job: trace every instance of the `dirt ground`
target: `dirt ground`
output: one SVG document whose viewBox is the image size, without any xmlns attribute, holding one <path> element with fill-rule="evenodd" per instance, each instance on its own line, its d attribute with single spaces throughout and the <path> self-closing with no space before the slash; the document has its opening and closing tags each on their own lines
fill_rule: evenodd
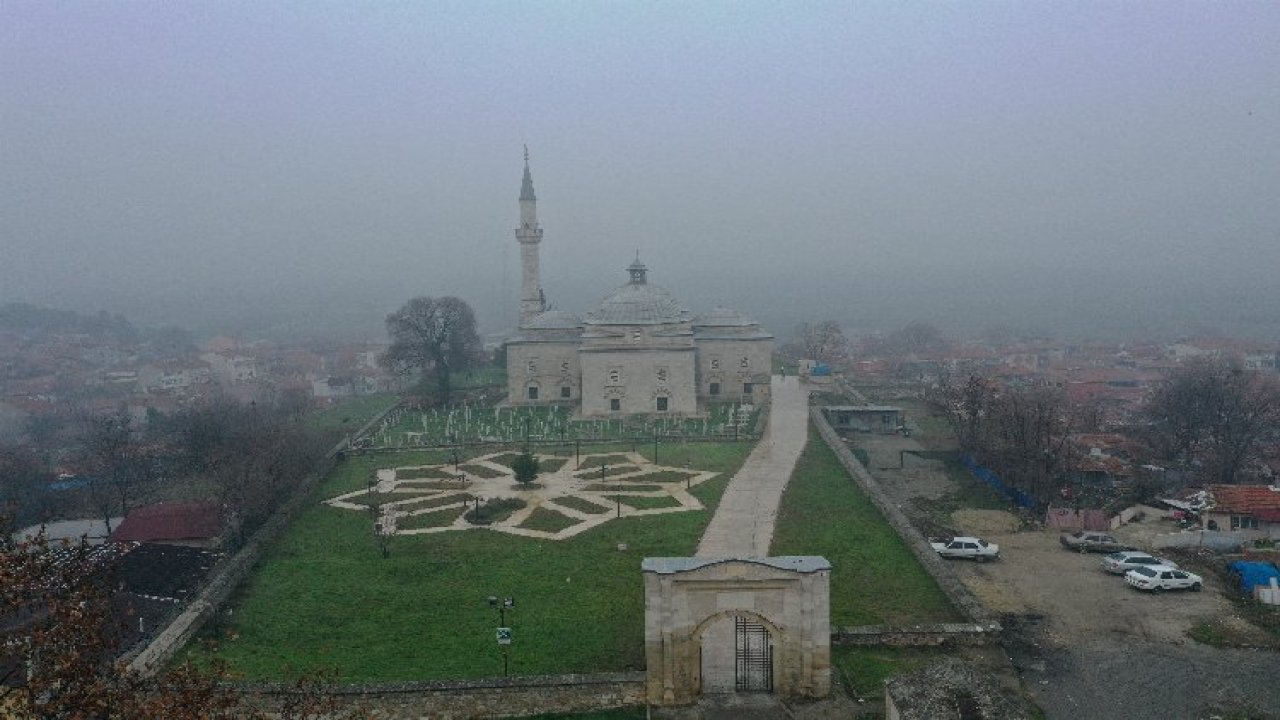
<svg viewBox="0 0 1280 720">
<path fill-rule="evenodd" d="M 1027 690 L 1051 720 L 1233 717 L 1280 718 L 1280 654 L 1272 651 L 1210 647 L 1191 640 L 1187 633 L 1203 620 L 1230 629 L 1236 638 L 1266 640 L 1267 635 L 1238 616 L 1217 579 L 1195 567 L 1187 568 L 1205 577 L 1204 590 L 1149 594 L 1131 589 L 1122 578 L 1100 570 L 1101 555 L 1066 551 L 1059 543 L 1059 530 L 1019 529 L 1023 523 L 1011 512 L 965 507 L 966 494 L 938 463 L 908 456 L 902 468 L 900 451 L 923 449 L 916 437 L 858 435 L 854 444 L 870 453 L 870 471 L 919 528 L 927 532 L 944 525 L 956 533 L 973 534 L 1001 545 L 1000 561 L 982 564 L 957 559 L 949 565 L 990 611 L 999 615 L 1005 631 L 1002 646 Z M 1134 548 L 1147 549 L 1151 535 L 1174 530 L 1153 511 L 1143 521 L 1120 528 L 1113 534 Z"/>
</svg>

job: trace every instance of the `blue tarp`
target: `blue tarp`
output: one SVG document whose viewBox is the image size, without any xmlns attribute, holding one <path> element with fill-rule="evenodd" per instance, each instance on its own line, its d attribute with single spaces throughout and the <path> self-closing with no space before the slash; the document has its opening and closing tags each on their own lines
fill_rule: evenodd
<svg viewBox="0 0 1280 720">
<path fill-rule="evenodd" d="M 1236 561 L 1229 564 L 1230 569 L 1240 577 L 1241 591 L 1250 594 L 1255 586 L 1269 586 L 1271 577 L 1280 579 L 1280 571 L 1273 564 L 1262 562 Z"/>
<path fill-rule="evenodd" d="M 977 464 L 970 455 L 962 455 L 961 460 L 963 464 L 973 475 L 987 484 L 998 492 L 1007 497 L 1016 504 L 1024 508 L 1031 508 L 1035 507 L 1035 501 L 1029 496 L 1017 489 L 1007 485 L 991 470 Z"/>
<path fill-rule="evenodd" d="M 811 376 L 819 376 L 817 377 L 828 376 L 831 374 L 831 369 L 829 365 L 822 363 L 817 363 L 811 368 L 810 373 Z"/>
</svg>

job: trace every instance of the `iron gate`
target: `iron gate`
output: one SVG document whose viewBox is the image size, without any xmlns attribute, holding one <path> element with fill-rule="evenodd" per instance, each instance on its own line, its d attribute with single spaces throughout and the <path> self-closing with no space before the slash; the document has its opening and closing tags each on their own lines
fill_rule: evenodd
<svg viewBox="0 0 1280 720">
<path fill-rule="evenodd" d="M 769 631 L 765 626 L 742 616 L 735 616 L 735 689 L 739 692 L 773 692 L 773 648 Z"/>
</svg>

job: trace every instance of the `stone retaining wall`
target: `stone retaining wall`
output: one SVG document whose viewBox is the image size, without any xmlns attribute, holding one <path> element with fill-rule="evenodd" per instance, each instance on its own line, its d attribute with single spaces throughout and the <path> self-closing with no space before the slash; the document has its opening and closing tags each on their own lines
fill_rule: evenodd
<svg viewBox="0 0 1280 720">
<path fill-rule="evenodd" d="M 859 646 L 872 645 L 903 646 L 984 645 L 998 641 L 998 626 L 994 627 L 990 624 L 960 623 L 947 623 L 899 627 L 878 625 L 841 628 L 833 628 L 831 641 L 833 645 L 846 645 Z"/>
<path fill-rule="evenodd" d="M 810 407 L 811 418 L 822 438 L 832 450 L 853 479 L 869 497 L 885 519 L 895 530 L 923 567 L 934 579 L 956 608 L 970 621 L 996 632 L 1000 627 L 981 604 L 955 575 L 920 532 L 882 489 L 877 481 L 857 460 L 826 419 L 819 406 Z"/>
<path fill-rule="evenodd" d="M 468 680 L 354 684 L 345 684 L 322 688 L 324 694 L 336 701 L 341 708 L 358 709 L 361 716 L 379 720 L 462 720 L 472 718 L 516 717 L 552 713 L 575 713 L 645 705 L 645 672 L 509 677 Z M 230 686 L 242 694 L 249 702 L 269 711 L 277 708 L 297 691 L 289 686 L 265 684 L 237 684 Z"/>
</svg>

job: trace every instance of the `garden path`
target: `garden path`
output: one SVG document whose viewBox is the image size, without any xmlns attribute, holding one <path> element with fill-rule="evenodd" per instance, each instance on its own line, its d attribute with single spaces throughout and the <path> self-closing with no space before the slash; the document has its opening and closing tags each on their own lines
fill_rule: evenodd
<svg viewBox="0 0 1280 720">
<path fill-rule="evenodd" d="M 730 481 L 697 549 L 696 555 L 700 557 L 764 557 L 768 555 L 782 494 L 808 438 L 808 390 L 797 377 L 773 376 L 771 383 L 771 409 L 766 432 L 740 469 Z"/>
</svg>

